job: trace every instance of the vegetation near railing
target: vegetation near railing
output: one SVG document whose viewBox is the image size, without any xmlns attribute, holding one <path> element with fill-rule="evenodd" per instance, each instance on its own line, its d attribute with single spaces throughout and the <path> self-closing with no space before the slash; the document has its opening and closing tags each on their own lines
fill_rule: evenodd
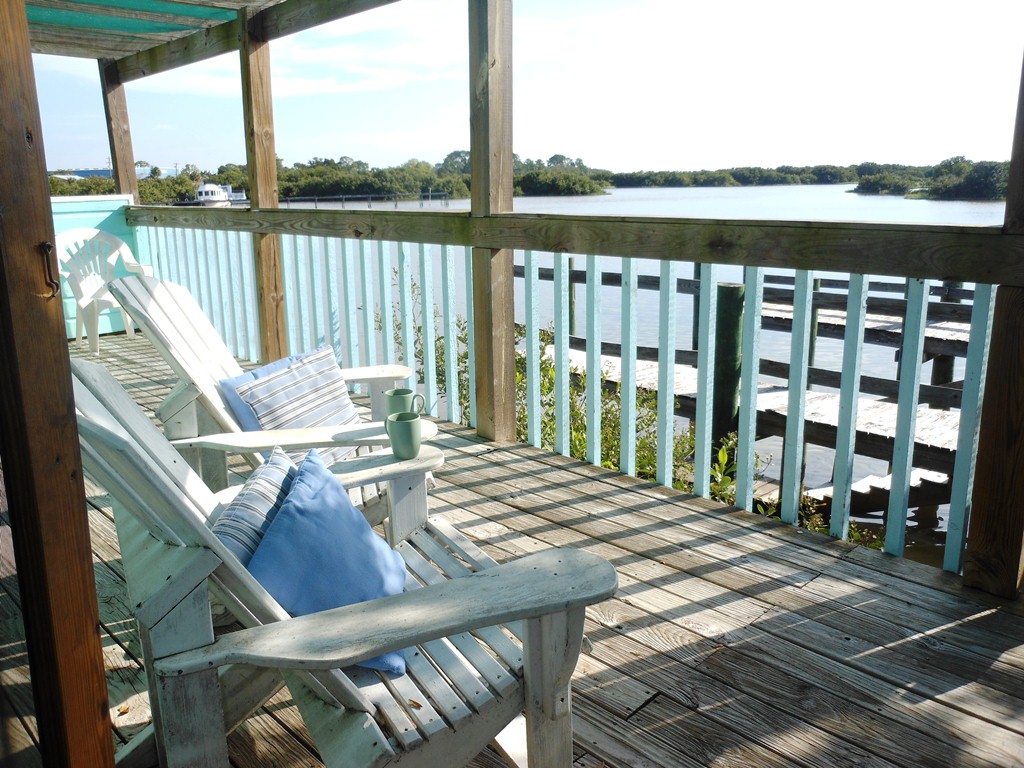
<svg viewBox="0 0 1024 768">
<path fill-rule="evenodd" d="M 759 413 L 759 384 L 765 375 L 788 387 L 781 410 L 784 442 L 775 508 L 786 521 L 813 518 L 838 536 L 849 537 L 854 451 L 879 451 L 880 442 L 857 424 L 857 404 L 893 398 L 888 460 L 892 462 L 893 488 L 887 510 L 886 549 L 902 554 L 914 457 L 946 452 L 952 486 L 946 568 L 958 570 L 976 441 L 981 385 L 970 377 L 984 370 L 991 295 L 986 279 L 1024 285 L 1017 240 L 992 228 L 697 221 L 500 214 L 475 218 L 456 213 L 165 209 L 133 209 L 128 212 L 160 275 L 187 284 L 236 341 L 237 354 L 251 358 L 255 331 L 247 239 L 238 232 L 281 232 L 288 344 L 295 350 L 330 341 L 348 365 L 398 361 L 414 363 L 431 414 L 476 424 L 470 247 L 517 249 L 523 290 L 516 289 L 524 336 L 517 340 L 519 439 L 706 496 L 735 497 L 740 507 L 765 512 L 770 504 L 756 501 L 753 490 L 763 463 L 753 445 L 767 423 Z M 859 360 L 867 343 L 862 320 L 868 312 L 920 318 L 895 336 L 903 360 L 920 360 L 927 318 L 973 322 L 964 389 L 920 382 L 920 365 L 906 365 L 899 380 L 861 373 Z M 707 289 L 730 281 L 722 270 L 743 265 L 742 342 L 738 420 L 734 439 L 713 428 L 718 290 Z M 836 452 L 831 504 L 812 509 L 804 493 L 804 445 L 822 439 L 808 412 L 809 388 L 833 387 L 837 410 L 829 444 Z M 956 447 L 913 451 L 919 407 L 929 403 L 960 414 L 960 442 Z M 811 364 L 813 309 L 845 312 L 841 370 Z M 789 361 L 762 359 L 761 341 L 765 304 L 789 303 Z M 978 283 L 983 307 L 928 301 L 929 278 Z M 880 286 L 867 287 L 863 272 L 897 276 L 906 298 L 884 298 Z M 568 303 L 578 284 L 586 332 L 569 334 Z M 847 288 L 816 278 L 813 268 L 848 273 Z M 697 386 L 677 393 L 676 377 L 683 368 L 696 369 Z M 764 288 L 777 278 L 765 267 L 783 267 L 793 288 Z M 688 350 L 680 332 L 693 318 L 699 330 L 695 347 Z M 587 269 L 569 271 L 569 254 L 590 251 L 609 255 L 582 257 Z M 680 274 L 680 262 L 702 265 L 699 282 Z M 946 285 L 944 295 L 963 302 L 971 292 Z M 607 358 L 618 358 L 619 372 L 609 370 Z M 585 355 L 584 362 L 571 361 L 574 348 Z M 653 382 L 640 381 L 651 363 Z M 223 280 L 234 281 L 234 294 L 224 288 Z"/>
</svg>

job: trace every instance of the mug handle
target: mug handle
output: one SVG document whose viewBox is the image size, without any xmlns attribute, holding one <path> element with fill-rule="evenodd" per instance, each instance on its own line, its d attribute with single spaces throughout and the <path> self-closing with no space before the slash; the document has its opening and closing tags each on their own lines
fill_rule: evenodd
<svg viewBox="0 0 1024 768">
<path fill-rule="evenodd" d="M 390 439 L 390 432 L 389 428 L 391 422 L 389 418 L 385 418 L 384 421 L 385 432 L 389 439 Z"/>
<path fill-rule="evenodd" d="M 419 393 L 416 393 L 413 398 L 413 411 L 419 413 L 423 413 L 425 409 L 425 399 L 423 395 Z M 419 406 L 416 405 L 418 398 Z"/>
</svg>

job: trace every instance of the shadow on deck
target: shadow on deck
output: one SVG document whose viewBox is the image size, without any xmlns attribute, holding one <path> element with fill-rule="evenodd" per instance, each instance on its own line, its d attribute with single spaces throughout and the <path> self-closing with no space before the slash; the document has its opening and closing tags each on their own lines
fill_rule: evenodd
<svg viewBox="0 0 1024 768">
<path fill-rule="evenodd" d="M 576 671 L 574 705 L 578 766 L 602 766 L 1004 766 L 1024 764 L 1024 612 L 1019 601 L 1008 603 L 961 587 L 959 579 L 932 568 L 813 534 L 526 446 L 482 443 L 471 430 L 443 424 L 437 442 L 447 457 L 430 497 L 433 512 L 447 517 L 498 560 L 557 545 L 588 549 L 612 561 L 620 576 L 618 596 L 587 611 L 588 647 Z M 149 717 L 141 654 L 126 603 L 116 538 L 102 491 L 86 484 L 115 739 L 121 741 Z M 9 532 L 0 524 L 0 679 L 1 753 L 15 765 L 39 765 Z M 310 765 L 316 759 L 285 693 L 230 737 L 234 765 Z M 173 383 L 173 376 L 143 339 L 104 338 L 100 357 L 145 408 L 154 408 Z M 498 764 L 486 753 L 473 762 L 478 767 Z"/>
</svg>

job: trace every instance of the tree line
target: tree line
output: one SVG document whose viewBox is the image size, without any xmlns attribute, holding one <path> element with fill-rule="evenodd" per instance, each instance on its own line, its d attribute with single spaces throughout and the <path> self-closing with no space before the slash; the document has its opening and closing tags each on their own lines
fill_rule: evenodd
<svg viewBox="0 0 1024 768">
<path fill-rule="evenodd" d="M 936 199 L 1005 200 L 1009 163 L 992 161 L 973 162 L 962 156 L 951 157 L 934 166 L 913 166 L 867 162 L 855 165 L 780 166 L 776 168 L 746 167 L 692 171 L 638 171 L 619 173 L 589 167 L 580 159 L 557 154 L 546 160 L 513 158 L 514 194 L 526 196 L 600 195 L 610 188 L 668 187 L 714 187 L 813 184 L 855 184 L 854 192 L 862 194 L 885 194 Z M 417 199 L 424 195 L 466 198 L 470 192 L 470 152 L 462 150 L 449 153 L 440 164 L 413 159 L 397 167 L 377 168 L 346 156 L 336 159 L 315 158 L 286 167 L 279 158 L 277 174 L 280 199 L 347 197 Z M 189 163 L 172 176 L 141 160 L 137 165 L 150 171 L 139 182 L 141 203 L 171 203 L 194 199 L 198 185 L 209 182 L 249 192 L 245 165 L 231 164 L 221 165 L 214 174 Z M 101 194 L 114 192 L 112 179 L 103 177 L 68 179 L 56 174 L 50 177 L 51 195 Z"/>
</svg>

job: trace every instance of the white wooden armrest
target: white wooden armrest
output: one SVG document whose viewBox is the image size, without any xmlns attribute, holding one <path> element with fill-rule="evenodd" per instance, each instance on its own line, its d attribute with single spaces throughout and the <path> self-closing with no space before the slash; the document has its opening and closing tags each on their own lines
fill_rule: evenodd
<svg viewBox="0 0 1024 768">
<path fill-rule="evenodd" d="M 162 676 L 177 676 L 235 663 L 278 668 L 318 670 L 349 666 L 381 654 L 484 626 L 536 618 L 589 605 L 611 597 L 617 588 L 617 575 L 609 562 L 591 553 L 572 549 L 555 549 L 537 553 L 461 578 L 396 595 L 232 633 L 203 648 L 183 652 L 156 662 L 156 672 Z"/>
<path fill-rule="evenodd" d="M 365 383 L 395 381 L 403 381 L 409 379 L 413 374 L 412 369 L 403 365 L 389 364 L 385 365 L 366 366 L 341 369 L 341 373 L 347 382 L 358 382 Z"/>
<path fill-rule="evenodd" d="M 171 441 L 178 448 L 205 448 L 230 452 L 249 453 L 269 450 L 278 446 L 285 449 L 330 447 L 342 445 L 357 446 L 374 446 L 391 444 L 384 430 L 384 422 L 366 422 L 355 425 L 340 427 L 336 426 L 223 433 L 184 438 Z M 435 423 L 424 418 L 421 422 L 421 440 L 428 440 L 436 436 L 438 431 Z"/>
<path fill-rule="evenodd" d="M 422 475 L 440 468 L 444 462 L 444 453 L 434 446 L 422 446 L 417 458 L 406 460 L 397 460 L 389 447 L 363 456 L 352 457 L 332 465 L 329 469 L 347 487 L 370 485 L 395 480 L 413 475 Z"/>
</svg>

